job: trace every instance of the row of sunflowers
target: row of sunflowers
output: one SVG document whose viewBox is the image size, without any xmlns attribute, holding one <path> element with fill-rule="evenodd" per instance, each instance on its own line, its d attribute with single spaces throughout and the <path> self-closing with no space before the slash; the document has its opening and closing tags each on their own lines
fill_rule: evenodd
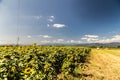
<svg viewBox="0 0 120 80">
<path fill-rule="evenodd" d="M 90 49 L 88 48 L 65 46 L 58 46 L 60 47 L 54 46 L 44 46 L 30 45 L 28 46 L 6 46 L 0 47 L 0 80 L 57 80 L 64 79 L 62 80 L 67 80 L 71 77 L 68 77 L 68 76 L 76 73 L 76 68 L 81 67 L 82 70 L 83 64 L 87 61 L 87 57 L 88 57 L 90 53 Z M 65 76 L 61 77 L 58 77 L 59 74 L 63 74 Z"/>
</svg>

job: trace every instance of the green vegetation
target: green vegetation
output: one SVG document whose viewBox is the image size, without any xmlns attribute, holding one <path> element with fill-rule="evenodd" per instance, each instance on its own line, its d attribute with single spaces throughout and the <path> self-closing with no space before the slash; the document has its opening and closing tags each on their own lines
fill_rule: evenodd
<svg viewBox="0 0 120 80">
<path fill-rule="evenodd" d="M 6 46 L 0 47 L 0 80 L 60 80 L 58 79 L 65 80 L 71 80 L 73 77 L 78 75 L 80 80 L 80 77 L 82 77 L 82 73 L 81 75 L 78 71 L 77 73 L 77 69 L 81 70 L 84 69 L 84 65 L 87 60 L 87 58 L 89 55 L 91 50 L 89 48 L 69 46 L 62 47 L 52 46 L 36 46 L 36 44 L 28 46 Z"/>
</svg>

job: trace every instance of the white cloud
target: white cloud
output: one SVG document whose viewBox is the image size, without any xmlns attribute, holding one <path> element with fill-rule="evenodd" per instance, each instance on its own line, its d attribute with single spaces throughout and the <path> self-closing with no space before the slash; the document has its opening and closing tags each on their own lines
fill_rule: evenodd
<svg viewBox="0 0 120 80">
<path fill-rule="evenodd" d="M 67 43 L 73 43 L 78 44 L 82 42 L 79 40 L 68 40 Z"/>
<path fill-rule="evenodd" d="M 53 24 L 53 27 L 57 28 L 61 28 L 65 27 L 65 24 Z"/>
<path fill-rule="evenodd" d="M 39 42 L 43 43 L 41 44 L 50 43 L 50 41 L 48 40 L 43 40 Z"/>
<path fill-rule="evenodd" d="M 47 20 L 48 20 L 47 28 L 48 27 L 50 27 L 51 26 L 55 28 L 61 28 L 65 27 L 65 24 L 58 24 L 60 23 L 53 24 L 54 20 L 55 20 L 55 16 L 49 16 Z"/>
<path fill-rule="evenodd" d="M 50 24 L 47 24 L 47 27 L 50 27 Z"/>
<path fill-rule="evenodd" d="M 41 20 L 42 16 L 33 16 L 34 18 L 39 20 L 40 18 Z"/>
<path fill-rule="evenodd" d="M 43 35 L 43 38 L 51 38 L 51 36 L 45 35 Z"/>
<path fill-rule="evenodd" d="M 53 43 L 65 43 L 65 40 L 63 39 L 56 39 L 58 40 L 53 40 Z"/>
<path fill-rule="evenodd" d="M 65 41 L 63 40 L 65 39 L 59 39 L 56 41 L 61 42 Z"/>
<path fill-rule="evenodd" d="M 116 42 L 120 42 L 120 35 L 115 35 L 110 38 L 100 39 L 99 36 L 95 35 L 86 35 L 82 38 L 81 39 L 81 40 L 86 41 L 92 43 L 90 42 L 94 43 L 92 42 L 99 43 L 107 43 Z"/>
<path fill-rule="evenodd" d="M 32 36 L 28 35 L 27 38 L 32 38 Z"/>
<path fill-rule="evenodd" d="M 97 42 L 102 43 L 107 43 L 116 42 L 120 42 L 120 35 L 116 35 L 111 38 L 102 39 L 97 41 Z"/>
<path fill-rule="evenodd" d="M 52 38 L 52 36 L 46 35 L 38 35 L 38 37 L 47 38 Z"/>
<path fill-rule="evenodd" d="M 109 39 L 102 39 L 95 42 L 99 43 L 110 43 L 112 41 Z"/>
<path fill-rule="evenodd" d="M 85 35 L 85 37 L 94 38 L 98 38 L 100 36 L 96 35 Z"/>
<path fill-rule="evenodd" d="M 55 20 L 55 16 L 49 16 L 48 20 L 49 22 L 53 22 Z"/>
<path fill-rule="evenodd" d="M 48 19 L 48 21 L 53 22 L 53 19 Z"/>
<path fill-rule="evenodd" d="M 83 40 L 89 39 L 85 37 L 81 38 Z"/>
<path fill-rule="evenodd" d="M 55 19 L 55 16 L 50 16 L 51 19 Z"/>
<path fill-rule="evenodd" d="M 99 40 L 99 36 L 97 35 L 84 35 L 84 37 L 80 39 L 83 40 L 84 40 L 88 42 L 94 42 Z"/>
</svg>

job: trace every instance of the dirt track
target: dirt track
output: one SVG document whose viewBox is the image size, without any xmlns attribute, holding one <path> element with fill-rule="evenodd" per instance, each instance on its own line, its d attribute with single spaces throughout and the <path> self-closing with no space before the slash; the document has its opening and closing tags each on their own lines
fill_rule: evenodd
<svg viewBox="0 0 120 80">
<path fill-rule="evenodd" d="M 90 59 L 90 63 L 88 63 L 88 68 L 84 71 L 82 72 L 85 74 L 90 75 L 90 74 L 94 76 L 86 76 L 88 77 L 81 79 L 84 80 L 120 80 L 120 56 L 116 56 L 107 52 L 106 50 L 97 50 L 96 49 L 92 50 L 92 51 Z"/>
</svg>

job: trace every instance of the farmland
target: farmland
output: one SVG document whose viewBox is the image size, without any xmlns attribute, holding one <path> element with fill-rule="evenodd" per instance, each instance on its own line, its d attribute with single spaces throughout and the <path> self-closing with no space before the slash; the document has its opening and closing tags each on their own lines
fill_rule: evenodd
<svg viewBox="0 0 120 80">
<path fill-rule="evenodd" d="M 82 79 L 83 80 L 120 80 L 120 49 L 118 48 L 106 48 L 104 49 L 98 49 L 100 50 L 96 49 L 92 49 L 91 55 L 90 58 L 88 65 L 88 68 L 87 69 L 83 71 L 83 73 L 89 75 L 91 74 L 93 76 L 87 76 Z"/>
<path fill-rule="evenodd" d="M 0 47 L 0 80 L 68 80 L 79 79 L 83 77 L 83 75 L 79 72 L 83 70 L 85 65 L 88 60 L 88 57 L 90 54 L 91 49 L 83 47 L 65 46 L 58 46 L 60 47 L 54 46 L 38 46 L 35 44 L 27 46 L 6 46 Z"/>
<path fill-rule="evenodd" d="M 31 45 L 25 46 L 1 46 L 0 49 L 0 80 L 119 80 L 120 78 L 120 49 L 118 48 L 99 48 L 101 49 L 83 47 L 77 46 L 38 46 L 35 44 Z"/>
</svg>

